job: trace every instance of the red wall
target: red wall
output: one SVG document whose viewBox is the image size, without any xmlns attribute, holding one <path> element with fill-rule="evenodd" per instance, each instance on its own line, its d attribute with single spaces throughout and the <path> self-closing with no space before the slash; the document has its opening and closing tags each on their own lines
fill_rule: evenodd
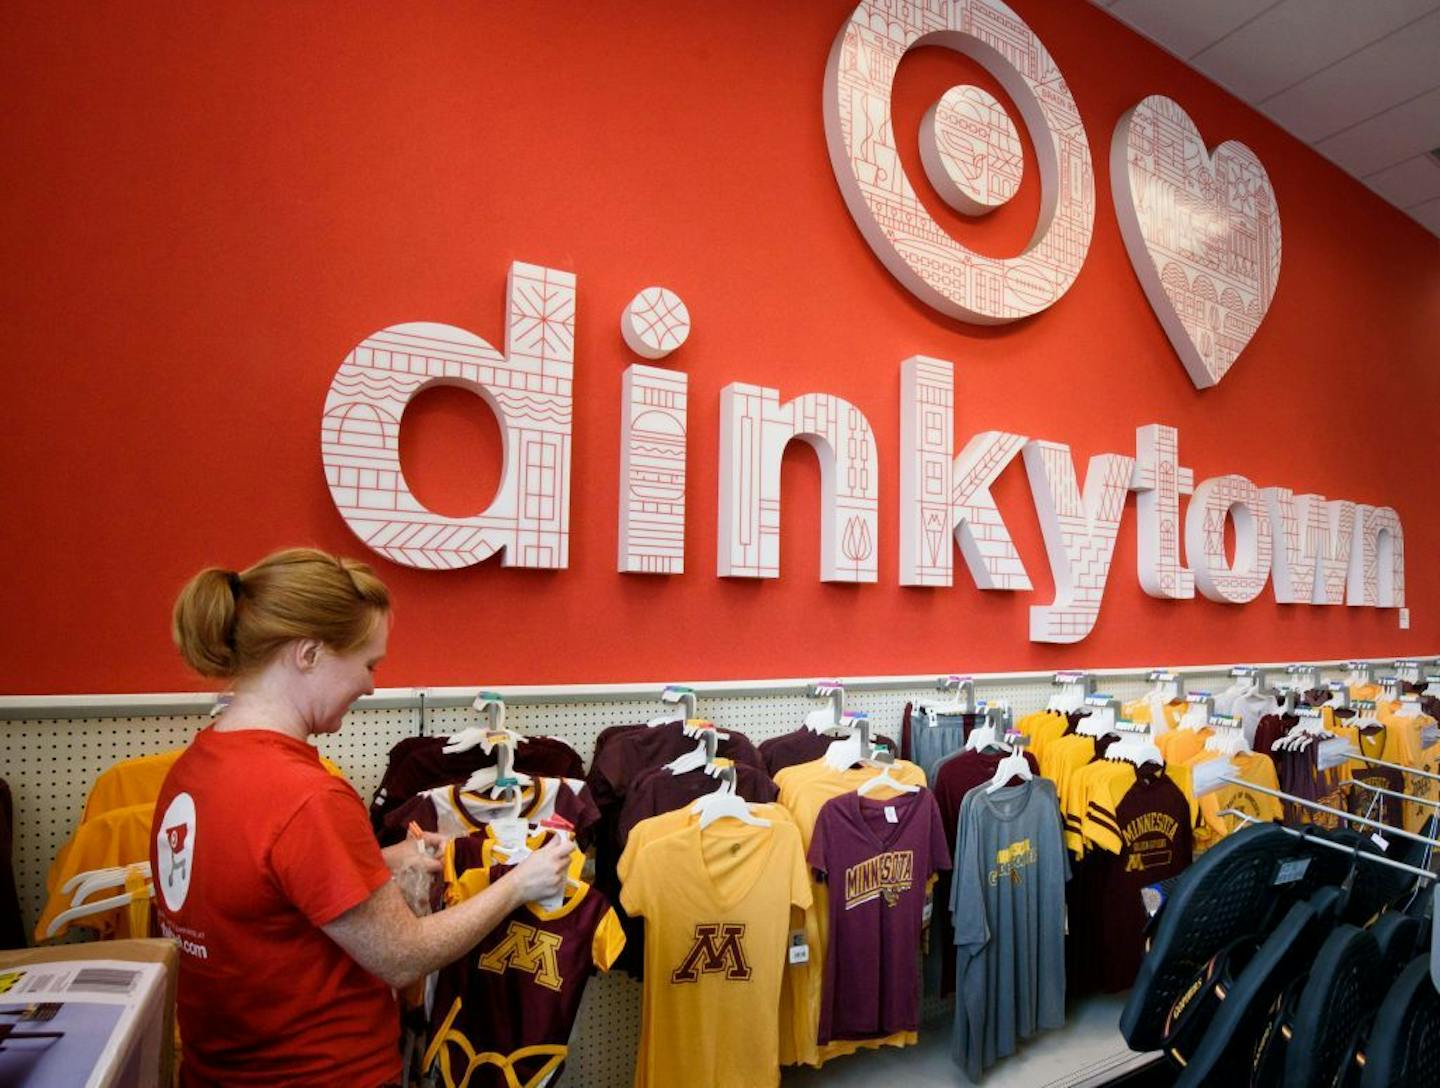
<svg viewBox="0 0 1440 1088">
<path fill-rule="evenodd" d="M 179 585 L 202 564 L 246 565 L 275 547 L 303 542 L 364 556 L 328 498 L 319 455 L 320 410 L 334 368 L 368 332 L 409 319 L 456 323 L 501 346 L 506 268 L 516 258 L 578 273 L 571 569 L 552 572 L 501 569 L 498 558 L 464 572 L 424 573 L 373 559 L 399 602 L 385 684 L 486 684 L 898 673 L 1440 653 L 1440 516 L 1434 509 L 1434 330 L 1440 326 L 1440 242 L 1269 122 L 1081 0 L 1014 0 L 1056 59 L 1085 118 L 1099 194 L 1093 246 L 1077 284 L 1048 312 L 1002 328 L 975 328 L 942 317 L 907 295 L 866 246 L 844 205 L 826 156 L 820 98 L 826 56 L 851 4 L 814 0 L 806 4 L 166 5 L 21 4 L 8 10 L 0 57 L 6 80 L 3 318 L 10 372 L 0 606 L 0 692 L 25 693 L 197 689 L 168 644 L 168 610 Z M 1247 607 L 1148 599 L 1136 582 L 1133 495 L 1095 633 L 1073 648 L 1029 643 L 1027 606 L 1049 601 L 1049 572 L 1023 469 L 1015 462 L 995 490 L 1036 587 L 1034 594 L 980 593 L 959 560 L 953 589 L 897 586 L 899 361 L 916 352 L 955 361 L 958 443 L 990 427 L 1071 443 L 1076 457 L 1133 450 L 1134 427 L 1157 421 L 1180 427 L 1182 460 L 1201 478 L 1223 473 L 1398 509 L 1406 534 L 1412 630 L 1400 631 L 1395 610 L 1276 606 L 1269 591 Z M 1160 328 L 1124 252 L 1109 194 L 1108 147 L 1118 115 L 1150 92 L 1177 98 L 1211 144 L 1238 138 L 1259 153 L 1277 191 L 1285 244 L 1277 298 L 1259 333 L 1220 388 L 1195 391 Z M 718 390 L 731 380 L 841 395 L 866 410 L 881 452 L 880 584 L 842 587 L 818 582 L 818 468 L 801 445 L 787 451 L 780 581 L 723 581 L 714 577 Z M 667 284 L 689 303 L 696 329 L 674 360 L 692 380 L 687 574 L 646 578 L 615 573 L 620 377 L 630 359 L 618 334 L 618 313 L 637 288 Z M 419 495 L 451 513 L 484 506 L 498 479 L 497 429 L 479 400 L 452 390 L 428 394 L 405 419 L 405 468 Z M 914 134 L 923 110 L 952 82 L 1000 86 L 965 59 L 930 48 L 906 59 L 895 92 L 910 177 L 926 192 Z M 1019 200 L 982 228 L 927 200 L 960 239 L 995 254 L 1015 251 L 1032 229 L 1039 194 L 1032 170 Z"/>
</svg>

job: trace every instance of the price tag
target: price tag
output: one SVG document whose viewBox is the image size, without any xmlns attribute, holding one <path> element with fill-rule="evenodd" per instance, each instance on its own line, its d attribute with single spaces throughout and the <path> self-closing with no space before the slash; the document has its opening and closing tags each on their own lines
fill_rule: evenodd
<svg viewBox="0 0 1440 1088">
<path fill-rule="evenodd" d="M 1388 840 L 1384 838 L 1380 832 L 1377 831 L 1371 834 L 1371 839 L 1382 852 L 1388 852 Z"/>
<path fill-rule="evenodd" d="M 1311 858 L 1296 858 L 1281 863 L 1272 884 L 1278 886 L 1294 883 L 1302 879 L 1307 871 Z"/>
<path fill-rule="evenodd" d="M 922 926 L 928 926 L 933 916 L 933 891 L 927 888 L 922 913 Z"/>
<path fill-rule="evenodd" d="M 898 816 L 896 808 L 891 805 L 887 805 L 884 809 L 885 818 L 890 824 L 898 824 Z"/>
<path fill-rule="evenodd" d="M 789 963 L 795 965 L 808 962 L 809 956 L 808 945 L 803 931 L 791 931 L 788 950 Z"/>
</svg>

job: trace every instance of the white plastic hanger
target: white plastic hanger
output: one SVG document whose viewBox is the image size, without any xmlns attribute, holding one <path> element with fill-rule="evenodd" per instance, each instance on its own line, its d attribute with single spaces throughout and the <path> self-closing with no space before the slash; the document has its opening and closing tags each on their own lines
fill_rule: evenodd
<svg viewBox="0 0 1440 1088">
<path fill-rule="evenodd" d="M 53 937 L 77 919 L 104 913 L 130 904 L 135 899 L 129 890 L 97 901 L 84 901 L 92 892 L 111 887 L 124 886 L 128 873 L 133 870 L 143 874 L 146 882 L 144 894 L 146 898 L 154 898 L 155 890 L 149 862 L 122 867 L 110 867 L 78 874 L 65 884 L 65 889 L 77 885 L 77 891 L 72 897 L 72 906 L 56 915 L 47 926 L 46 937 Z"/>
<path fill-rule="evenodd" d="M 453 754 L 466 751 L 485 743 L 486 736 L 493 732 L 505 731 L 505 707 L 503 694 L 491 691 L 479 691 L 471 707 L 486 717 L 486 722 L 479 726 L 467 727 L 451 735 L 441 750 L 446 754 Z M 526 738 L 510 730 L 517 743 L 523 742 Z"/>
<path fill-rule="evenodd" d="M 698 740 L 696 748 L 689 752 L 683 754 L 665 765 L 665 769 L 676 775 L 707 767 L 715 762 L 719 741 L 728 738 L 728 734 L 719 733 L 712 722 L 704 719 L 692 719 L 687 721 L 683 727 L 684 734 Z"/>
<path fill-rule="evenodd" d="M 985 788 L 988 794 L 1004 787 L 1012 778 L 1017 777 L 1028 781 L 1033 777 L 1029 764 L 1022 751 L 1017 749 L 1000 760 L 991 781 Z"/>
<path fill-rule="evenodd" d="M 1218 726 L 1213 726 L 1214 732 L 1205 740 L 1205 749 L 1229 757 L 1251 751 L 1245 738 L 1243 728 L 1236 726 Z"/>
<path fill-rule="evenodd" d="M 1128 762 L 1138 767 L 1150 763 L 1164 765 L 1164 758 L 1157 746 L 1146 737 L 1131 738 L 1122 736 L 1122 739 L 1113 743 L 1106 749 L 1105 758 L 1109 760 L 1116 760 Z"/>
<path fill-rule="evenodd" d="M 849 728 L 855 715 L 845 713 L 845 688 L 838 680 L 815 681 L 810 690 L 811 697 L 827 697 L 831 705 L 808 712 L 803 723 L 804 727 L 818 733 L 825 733 L 837 729 Z"/>
<path fill-rule="evenodd" d="M 652 728 L 672 724 L 680 724 L 698 717 L 697 710 L 697 696 L 692 688 L 681 685 L 667 685 L 662 692 L 660 698 L 664 704 L 681 704 L 679 710 L 650 719 L 647 725 Z"/>
<path fill-rule="evenodd" d="M 502 789 L 501 782 L 512 780 L 520 787 L 531 786 L 532 780 L 529 775 L 513 770 L 513 747 L 525 738 L 510 730 L 485 730 L 477 743 L 485 754 L 496 752 L 496 764 L 479 768 L 470 775 L 463 787 L 463 791 L 478 792 L 490 788 L 492 797 L 498 797 Z"/>
<path fill-rule="evenodd" d="M 928 711 L 930 725 L 935 725 L 935 716 L 969 714 L 974 713 L 976 709 L 973 678 L 953 674 L 939 679 L 937 686 L 940 691 L 945 692 L 954 691 L 955 695 L 949 703 L 930 705 L 924 708 Z"/>
<path fill-rule="evenodd" d="M 772 823 L 767 819 L 754 815 L 748 802 L 736 792 L 735 770 L 733 765 L 719 771 L 720 785 L 716 790 L 699 798 L 692 805 L 689 811 L 699 815 L 699 826 L 702 830 L 720 818 L 733 818 L 753 826 L 768 827 Z"/>
<path fill-rule="evenodd" d="M 900 793 L 915 793 L 920 789 L 919 785 L 903 783 L 893 776 L 893 757 L 890 753 L 881 751 L 876 753 L 867 763 L 881 768 L 880 773 L 858 785 L 857 792 L 862 796 L 881 788 L 887 788 Z"/>
<path fill-rule="evenodd" d="M 851 731 L 848 736 L 829 745 L 823 757 L 827 765 L 837 771 L 848 770 L 856 764 L 871 759 L 874 753 L 869 738 L 869 718 L 862 714 L 852 715 L 849 723 Z"/>
</svg>

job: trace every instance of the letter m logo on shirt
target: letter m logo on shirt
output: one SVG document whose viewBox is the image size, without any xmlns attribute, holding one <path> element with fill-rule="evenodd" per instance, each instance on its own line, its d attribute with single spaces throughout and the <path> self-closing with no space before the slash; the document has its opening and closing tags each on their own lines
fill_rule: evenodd
<svg viewBox="0 0 1440 1088">
<path fill-rule="evenodd" d="M 672 972 L 672 983 L 696 982 L 701 974 L 723 973 L 727 979 L 747 981 L 751 976 L 751 970 L 746 959 L 742 942 L 746 927 L 742 924 L 696 924 L 694 942 L 680 966 Z"/>
<path fill-rule="evenodd" d="M 560 991 L 562 981 L 558 968 L 557 953 L 564 940 L 559 934 L 542 931 L 519 922 L 511 921 L 502 940 L 478 959 L 478 967 L 501 975 L 510 967 L 533 975 L 537 984 L 554 991 Z"/>
</svg>

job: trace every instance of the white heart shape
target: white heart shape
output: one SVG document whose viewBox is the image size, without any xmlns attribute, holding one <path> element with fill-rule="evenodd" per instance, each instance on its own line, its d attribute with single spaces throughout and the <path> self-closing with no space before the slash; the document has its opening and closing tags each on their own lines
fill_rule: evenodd
<svg viewBox="0 0 1440 1088">
<path fill-rule="evenodd" d="M 1149 95 L 1120 118 L 1111 146 L 1111 183 L 1121 233 L 1139 279 L 1170 340 L 1196 387 L 1204 389 L 1218 384 L 1257 331 L 1274 297 L 1281 261 L 1281 229 L 1273 187 L 1256 154 L 1243 144 L 1229 140 L 1208 154 L 1199 131 L 1183 108 L 1168 97 Z"/>
</svg>

